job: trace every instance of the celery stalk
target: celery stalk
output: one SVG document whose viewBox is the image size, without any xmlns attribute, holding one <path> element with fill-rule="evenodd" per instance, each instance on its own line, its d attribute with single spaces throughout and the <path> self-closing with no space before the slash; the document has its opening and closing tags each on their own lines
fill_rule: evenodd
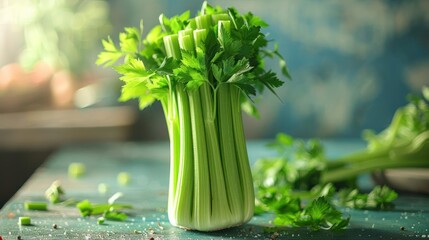
<svg viewBox="0 0 429 240">
<path fill-rule="evenodd" d="M 234 135 L 235 147 L 240 178 L 240 182 L 243 193 L 243 217 L 242 221 L 246 222 L 252 218 L 254 210 L 255 198 L 253 185 L 248 183 L 253 181 L 250 165 L 248 159 L 248 155 L 246 145 L 246 141 L 245 137 L 241 111 L 240 104 L 240 98 L 241 94 L 239 89 L 236 87 L 231 87 L 231 94 L 232 116 L 232 122 L 234 131 Z"/>
<path fill-rule="evenodd" d="M 189 95 L 190 108 L 192 129 L 192 137 L 194 145 L 193 149 L 195 166 L 194 171 L 195 176 L 194 179 L 194 205 L 193 209 L 194 217 L 194 223 L 192 228 L 200 230 L 210 226 L 211 220 L 211 186 L 206 184 L 210 182 L 209 175 L 209 161 L 208 157 L 206 135 L 204 126 L 203 111 L 201 103 L 200 91 L 191 91 Z"/>
<path fill-rule="evenodd" d="M 279 57 L 282 72 L 289 76 L 283 59 L 277 49 L 271 50 L 267 49 L 268 41 L 260 29 L 268 25 L 263 21 L 249 12 L 243 15 L 233 8 L 223 9 L 219 7 L 213 7 L 204 2 L 201 11 L 192 19 L 188 12 L 169 18 L 163 15 L 159 17 L 160 24 L 150 31 L 146 38 L 142 40 L 142 28 L 127 28 L 121 34 L 119 48 L 110 38 L 103 40 L 104 52 L 100 53 L 97 64 L 114 65 L 118 59 L 124 58 L 124 63 L 114 67 L 124 84 L 120 100 L 124 101 L 137 98 L 141 108 L 147 107 L 158 99 L 161 103 L 164 113 L 170 140 L 170 175 L 168 201 L 168 214 L 171 224 L 182 228 L 203 231 L 212 231 L 240 225 L 249 221 L 253 217 L 254 203 L 254 189 L 247 152 L 241 113 L 242 100 L 252 105 L 250 98 L 266 88 L 272 91 L 284 83 L 271 71 L 266 71 L 263 59 L 269 57 Z M 137 49 L 136 53 L 129 53 L 126 49 Z"/>
<path fill-rule="evenodd" d="M 226 187 L 229 207 L 232 215 L 237 218 L 235 221 L 243 221 L 243 211 L 242 207 L 243 202 L 242 183 L 240 178 L 237 164 L 238 160 L 236 153 L 236 145 L 233 126 L 232 113 L 232 104 L 234 104 L 231 100 L 231 86 L 224 84 L 219 86 L 218 93 L 218 114 L 219 134 L 223 165 L 223 171 L 225 174 Z"/>
</svg>

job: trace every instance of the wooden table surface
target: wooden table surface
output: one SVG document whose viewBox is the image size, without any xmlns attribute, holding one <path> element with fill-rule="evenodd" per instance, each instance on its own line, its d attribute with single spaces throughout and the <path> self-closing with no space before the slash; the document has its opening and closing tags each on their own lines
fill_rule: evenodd
<svg viewBox="0 0 429 240">
<path fill-rule="evenodd" d="M 352 215 L 349 227 L 343 231 L 321 231 L 315 232 L 300 228 L 286 228 L 276 236 L 265 230 L 272 218 L 269 214 L 254 217 L 250 222 L 240 227 L 209 233 L 187 231 L 173 227 L 169 224 L 166 211 L 169 173 L 169 146 L 167 142 L 152 142 L 148 143 L 113 143 L 67 146 L 58 151 L 40 168 L 36 172 L 16 194 L 0 211 L 0 236 L 4 239 L 15 239 L 19 236 L 24 239 L 220 239 L 300 239 L 429 239 L 429 196 L 403 194 L 395 201 L 397 208 L 392 211 L 377 211 L 344 209 L 346 214 Z M 24 201 L 45 201 L 44 192 L 54 180 L 60 180 L 68 198 L 79 200 L 87 199 L 93 202 L 105 202 L 114 193 L 119 191 L 125 194 L 118 202 L 132 204 L 134 208 L 130 212 L 130 217 L 124 222 L 107 221 L 105 225 L 98 225 L 96 221 L 97 217 L 81 217 L 77 208 L 59 205 L 48 205 L 48 211 L 26 211 L 23 206 Z M 363 147 L 362 143 L 358 141 L 329 141 L 325 143 L 329 155 L 340 154 Z M 265 149 L 263 141 L 248 142 L 249 155 L 251 163 L 261 157 L 273 156 L 275 153 Z M 85 162 L 87 173 L 79 179 L 68 178 L 67 169 L 71 162 Z M 132 178 L 129 185 L 123 186 L 117 183 L 117 174 L 122 171 L 128 172 Z M 17 218 L 21 216 L 31 216 L 32 226 L 19 226 Z M 98 183 L 106 183 L 109 187 L 107 193 L 102 194 L 97 191 Z M 370 187 L 371 183 L 368 177 L 359 182 L 366 187 Z M 57 229 L 52 228 L 53 224 L 58 225 Z M 9 184 L 4 182 L 0 185 Z"/>
</svg>

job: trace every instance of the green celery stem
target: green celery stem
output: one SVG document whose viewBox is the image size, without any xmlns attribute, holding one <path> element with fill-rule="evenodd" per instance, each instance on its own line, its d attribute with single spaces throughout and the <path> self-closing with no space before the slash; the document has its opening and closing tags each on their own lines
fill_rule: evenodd
<svg viewBox="0 0 429 240">
<path fill-rule="evenodd" d="M 203 84 L 199 89 L 187 91 L 183 86 L 177 90 L 177 96 L 180 143 L 179 154 L 172 154 L 172 157 L 178 157 L 180 161 L 172 160 L 176 167 L 177 175 L 171 171 L 172 177 L 178 179 L 170 182 L 177 185 L 170 188 L 169 205 L 169 217 L 172 224 L 188 229 L 196 229 L 202 231 L 211 231 L 239 225 L 250 220 L 253 215 L 254 199 L 253 186 L 242 124 L 240 105 L 239 99 L 240 95 L 238 88 L 228 84 L 222 85 L 215 91 L 207 84 Z"/>
<path fill-rule="evenodd" d="M 165 113 L 170 142 L 170 171 L 169 194 L 169 198 L 174 199 L 176 198 L 177 187 L 179 167 L 180 161 L 180 138 L 179 125 L 176 95 L 175 91 L 170 91 L 169 98 L 167 101 L 163 102 L 163 108 Z M 174 200 L 173 203 L 168 205 L 168 210 L 169 214 L 174 212 L 175 207 L 176 208 Z"/>
<path fill-rule="evenodd" d="M 172 163 L 170 184 L 176 184 L 170 187 L 169 204 L 169 219 L 173 225 L 188 229 L 194 229 L 202 231 L 211 231 L 239 225 L 250 220 L 253 215 L 254 201 L 253 184 L 248 159 L 240 108 L 240 93 L 237 87 L 227 84 L 221 85 L 215 92 L 209 84 L 205 83 L 197 90 L 187 90 L 183 85 L 177 84 L 174 102 L 177 106 L 176 112 L 171 119 L 169 128 L 170 136 L 176 143 L 172 145 Z M 172 114 L 174 107 L 170 106 L 168 113 Z"/>
<path fill-rule="evenodd" d="M 200 46 L 198 45 L 202 44 L 203 40 L 206 38 L 207 34 L 207 30 L 205 29 L 201 29 L 193 31 L 194 41 L 196 46 Z"/>
<path fill-rule="evenodd" d="M 181 54 L 179 45 L 178 36 L 177 34 L 174 34 L 166 36 L 163 39 L 165 47 L 166 52 L 168 57 L 172 57 L 175 59 L 179 59 L 181 58 Z"/>
<path fill-rule="evenodd" d="M 219 134 L 223 166 L 223 171 L 225 174 L 226 187 L 229 206 L 232 216 L 238 218 L 232 221 L 242 221 L 243 209 L 239 206 L 243 204 L 242 183 L 239 174 L 237 163 L 236 148 L 234 140 L 234 129 L 232 115 L 232 108 L 231 93 L 229 84 L 221 84 L 218 89 L 218 105 L 217 109 L 219 129 Z"/>
<path fill-rule="evenodd" d="M 236 86 L 231 86 L 231 95 L 232 117 L 232 121 L 234 132 L 234 138 L 237 158 L 237 162 L 238 166 L 243 197 L 243 222 L 247 222 L 253 217 L 255 200 L 253 181 L 251 170 L 248 158 L 247 148 L 246 141 L 243 124 L 240 98 L 241 94 L 240 90 Z"/>
<path fill-rule="evenodd" d="M 367 151 L 369 150 L 364 150 L 356 152 L 352 154 L 335 159 L 327 161 L 327 169 L 333 169 L 343 167 L 349 164 L 354 163 L 358 164 L 357 163 L 365 161 L 369 159 L 373 159 L 382 157 L 387 155 L 388 153 L 388 149 L 382 149 L 384 150 L 379 150 L 371 152 Z"/>
<path fill-rule="evenodd" d="M 209 174 L 209 165 L 208 161 L 206 136 L 201 102 L 200 91 L 197 90 L 189 92 L 189 97 L 191 120 L 193 146 L 194 160 L 194 202 L 193 210 L 194 214 L 194 224 L 190 224 L 189 228 L 204 229 L 211 224 L 211 185 L 206 183 L 210 183 Z"/>
<path fill-rule="evenodd" d="M 198 16 L 195 18 L 196 22 L 197 29 L 207 29 L 211 27 L 212 25 L 212 20 L 210 15 L 200 15 L 202 16 Z"/>
<path fill-rule="evenodd" d="M 166 115 L 171 147 L 171 158 L 168 212 L 170 222 L 175 226 L 202 231 L 212 231 L 240 225 L 250 220 L 253 215 L 254 205 L 254 199 L 253 184 L 241 116 L 240 99 L 241 93 L 238 87 L 223 82 L 216 86 L 210 85 L 211 79 L 208 75 L 208 80 L 197 89 L 189 89 L 178 79 L 169 79 L 169 99 L 161 101 Z M 189 28 L 163 38 L 166 55 L 180 61 L 183 51 L 195 53 L 198 49 L 203 49 L 203 44 L 207 34 L 207 29 L 211 28 L 215 22 L 218 26 L 219 35 L 230 33 L 231 23 L 227 14 L 197 16 L 192 24 L 196 29 Z"/>
<path fill-rule="evenodd" d="M 429 160 L 427 156 L 429 156 L 429 130 L 421 133 L 411 140 L 410 141 L 399 146 L 394 146 L 386 147 L 383 149 L 371 152 L 369 151 L 359 152 L 344 158 L 338 160 L 328 161 L 327 169 L 322 178 L 323 182 L 334 182 L 341 181 L 358 176 L 360 174 L 376 170 L 380 170 L 392 168 L 429 167 Z"/>
<path fill-rule="evenodd" d="M 230 20 L 229 14 L 225 13 L 218 13 L 220 14 L 215 14 L 211 15 L 212 19 L 213 22 L 216 23 L 223 20 Z"/>
<path fill-rule="evenodd" d="M 228 206 L 225 177 L 223 170 L 222 163 L 216 118 L 214 110 L 216 105 L 214 101 L 214 94 L 209 86 L 205 84 L 200 87 L 202 99 L 202 105 L 205 113 L 204 116 L 208 155 L 209 161 L 209 170 L 211 191 L 212 205 L 212 218 L 220 225 L 227 226 L 231 224 L 230 215 L 226 212 L 230 210 L 225 206 Z"/>
<path fill-rule="evenodd" d="M 349 179 L 358 176 L 358 175 L 376 170 L 384 169 L 399 168 L 414 168 L 412 167 L 421 168 L 429 168 L 429 161 L 427 161 L 427 158 L 408 160 L 397 160 L 393 161 L 389 159 L 383 158 L 379 159 L 372 159 L 361 164 L 359 164 L 349 168 L 336 169 L 326 172 L 322 177 L 322 182 L 326 183 L 331 182 L 337 182 Z"/>
<path fill-rule="evenodd" d="M 194 165 L 192 160 L 193 158 L 193 152 L 192 135 L 190 134 L 191 130 L 191 125 L 189 105 L 189 100 L 184 88 L 185 87 L 178 83 L 177 89 L 179 116 L 179 127 L 180 131 L 179 135 L 180 143 L 179 158 L 178 177 L 175 198 L 174 200 L 176 209 L 180 209 L 180 211 L 175 211 L 175 219 L 179 222 L 189 221 L 192 217 L 193 195 L 193 183 L 194 185 L 193 173 Z"/>
<path fill-rule="evenodd" d="M 193 37 L 193 30 L 191 29 L 185 29 L 187 30 L 183 30 L 179 31 L 178 35 L 178 39 L 180 48 L 190 52 L 194 52 L 195 50 L 194 42 Z"/>
</svg>

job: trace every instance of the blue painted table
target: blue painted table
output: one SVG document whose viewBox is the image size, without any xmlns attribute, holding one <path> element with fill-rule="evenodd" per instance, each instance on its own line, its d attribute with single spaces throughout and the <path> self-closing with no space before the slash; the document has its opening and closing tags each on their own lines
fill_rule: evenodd
<svg viewBox="0 0 429 240">
<path fill-rule="evenodd" d="M 182 230 L 171 226 L 166 213 L 169 170 L 169 146 L 167 142 L 158 142 L 154 143 L 118 143 L 87 145 L 77 145 L 65 147 L 58 151 L 41 167 L 35 173 L 17 193 L 0 211 L 0 236 L 4 239 L 15 239 L 19 236 L 23 239 L 275 239 L 422 239 L 429 238 L 429 196 L 424 196 L 400 194 L 396 202 L 397 208 L 393 211 L 376 211 L 343 209 L 352 216 L 349 228 L 340 232 L 324 231 L 315 232 L 300 228 L 287 228 L 277 233 L 267 232 L 266 228 L 273 217 L 268 214 L 254 217 L 250 222 L 240 227 L 209 233 Z M 125 193 L 120 202 L 132 204 L 134 208 L 130 212 L 130 217 L 124 222 L 107 221 L 105 225 L 98 225 L 96 221 L 97 217 L 81 217 L 76 208 L 60 205 L 48 205 L 48 211 L 30 211 L 24 209 L 23 204 L 26 200 L 35 201 L 45 201 L 44 192 L 54 180 L 60 180 L 68 198 L 79 200 L 87 199 L 93 202 L 105 202 L 114 193 L 119 191 Z M 326 141 L 325 145 L 329 155 L 342 154 L 363 147 L 363 143 L 358 141 Z M 249 154 L 251 163 L 261 157 L 275 156 L 275 153 L 265 148 L 263 142 L 256 141 L 248 143 Z M 70 179 L 67 174 L 67 168 L 71 162 L 85 162 L 87 173 L 79 179 Z M 116 177 L 120 171 L 127 171 L 132 177 L 129 185 L 123 186 L 118 184 Z M 31 216 L 33 226 L 21 226 L 17 224 L 19 216 Z M 107 193 L 102 194 L 97 191 L 98 183 L 104 183 L 109 187 Z M 371 184 L 368 178 L 360 183 L 367 187 Z M 53 223 L 59 227 L 53 229 Z"/>
</svg>

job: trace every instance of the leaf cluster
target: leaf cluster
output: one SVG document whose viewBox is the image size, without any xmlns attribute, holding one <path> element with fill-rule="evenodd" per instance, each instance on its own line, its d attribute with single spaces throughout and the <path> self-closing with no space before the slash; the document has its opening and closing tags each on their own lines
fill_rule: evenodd
<svg viewBox="0 0 429 240">
<path fill-rule="evenodd" d="M 204 83 L 208 83 L 214 90 L 221 84 L 232 84 L 240 88 L 244 96 L 243 100 L 252 102 L 250 98 L 262 92 L 266 88 L 275 94 L 274 89 L 283 85 L 283 81 L 278 78 L 275 72 L 265 69 L 264 58 L 277 58 L 283 75 L 290 78 L 286 63 L 279 51 L 276 44 L 272 50 L 268 48 L 268 39 L 261 29 L 269 25 L 252 13 L 240 14 L 235 8 L 223 9 L 219 6 L 213 7 L 205 2 L 198 16 L 222 14 L 227 15 L 232 25 L 229 29 L 219 29 L 217 22 L 207 29 L 207 35 L 204 41 L 196 46 L 194 51 L 180 49 L 181 59 L 173 59 L 167 56 L 163 40 L 165 36 L 173 35 L 184 29 L 195 29 L 196 18 L 191 18 L 189 10 L 180 15 L 169 18 L 162 14 L 159 19 L 160 24 L 155 26 L 144 39 L 143 22 L 140 23 L 140 28 L 128 27 L 119 36 L 119 45 L 118 47 L 110 37 L 102 41 L 104 51 L 100 53 L 96 62 L 97 64 L 112 67 L 121 74 L 120 78 L 124 83 L 120 100 L 125 101 L 132 99 L 139 99 L 141 109 L 145 108 L 157 100 L 166 100 L 169 92 L 174 91 L 177 83 L 183 83 L 188 91 L 193 91 Z M 252 110 L 256 115 L 255 108 L 245 108 Z M 122 59 L 123 63 L 117 63 Z"/>
<path fill-rule="evenodd" d="M 409 94 L 408 99 L 409 103 L 396 111 L 391 122 L 388 127 L 381 132 L 377 134 L 373 131 L 369 130 L 365 131 L 363 136 L 368 143 L 368 151 L 378 151 L 390 148 L 399 147 L 405 145 L 417 136 L 422 133 L 429 130 L 429 87 L 422 87 L 422 96 L 413 95 Z"/>
<path fill-rule="evenodd" d="M 290 136 L 283 133 L 278 133 L 275 140 L 268 143 L 267 147 L 275 149 L 278 153 L 278 157 L 271 159 L 261 159 L 256 162 L 254 166 L 254 180 L 257 186 L 263 186 L 268 187 L 289 184 L 293 189 L 304 190 L 309 190 L 316 185 L 320 183 L 320 179 L 325 166 L 325 159 L 324 148 L 318 139 L 312 139 L 305 141 L 298 139 L 294 139 Z"/>
<path fill-rule="evenodd" d="M 129 209 L 133 206 L 126 204 L 119 204 L 114 202 L 123 194 L 119 193 L 115 193 L 109 200 L 108 203 L 92 203 L 88 200 L 84 200 L 77 203 L 76 206 L 79 210 L 81 215 L 84 217 L 90 216 L 101 215 L 105 218 L 104 219 L 116 221 L 123 221 L 127 219 L 128 215 L 120 210 Z"/>
<path fill-rule="evenodd" d="M 253 167 L 254 182 L 256 190 L 256 214 L 268 212 L 274 213 L 274 225 L 281 226 L 292 226 L 305 227 L 315 230 L 336 230 L 346 228 L 351 217 L 344 217 L 338 207 L 347 207 L 359 209 L 385 210 L 394 208 L 394 201 L 397 197 L 397 193 L 385 186 L 377 186 L 369 193 L 362 193 L 357 189 L 354 180 L 341 185 L 330 183 L 323 183 L 321 179 L 327 167 L 324 146 L 316 139 L 305 140 L 295 139 L 285 133 L 279 133 L 274 141 L 268 143 L 268 147 L 276 149 L 279 157 L 259 159 Z"/>
<path fill-rule="evenodd" d="M 376 186 L 371 192 L 367 194 L 361 193 L 356 189 L 343 189 L 338 193 L 339 201 L 341 205 L 357 209 L 369 209 L 386 210 L 393 209 L 394 205 L 393 201 L 399 196 L 396 192 L 385 186 Z"/>
<path fill-rule="evenodd" d="M 256 214 L 261 214 L 267 212 L 271 212 L 275 214 L 273 224 L 277 226 L 307 227 L 313 230 L 337 230 L 345 228 L 349 224 L 350 217 L 343 217 L 343 215 L 336 207 L 331 199 L 332 195 L 319 193 L 320 195 L 311 199 L 306 205 L 298 194 L 294 193 L 292 189 L 279 189 L 272 187 L 273 188 L 258 189 L 256 204 Z"/>
</svg>

